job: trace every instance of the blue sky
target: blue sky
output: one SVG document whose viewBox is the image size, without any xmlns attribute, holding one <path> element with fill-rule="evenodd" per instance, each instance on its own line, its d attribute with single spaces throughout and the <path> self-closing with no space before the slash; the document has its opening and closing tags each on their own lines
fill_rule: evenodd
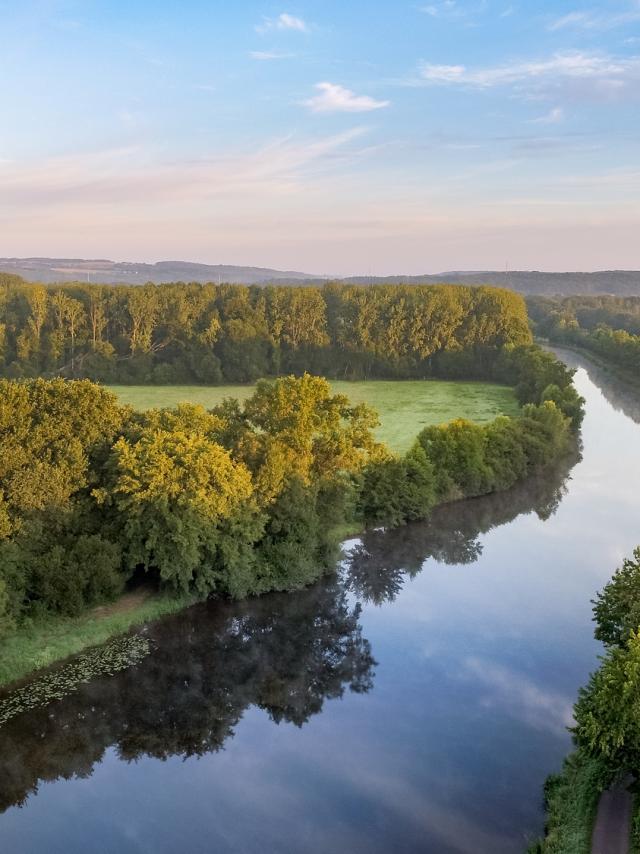
<svg viewBox="0 0 640 854">
<path fill-rule="evenodd" d="M 523 3 L 506 0 L 429 0 L 386 2 L 263 3 L 31 0 L 0 2 L 4 50 L 0 58 L 0 255 L 58 255 L 138 260 L 181 259 L 270 266 L 331 274 L 436 272 L 449 269 L 565 269 L 640 268 L 640 0 Z"/>
</svg>

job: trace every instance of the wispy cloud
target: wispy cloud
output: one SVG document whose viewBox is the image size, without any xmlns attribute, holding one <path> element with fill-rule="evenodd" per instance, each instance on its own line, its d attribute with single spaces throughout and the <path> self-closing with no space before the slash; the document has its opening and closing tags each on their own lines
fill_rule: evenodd
<svg viewBox="0 0 640 854">
<path fill-rule="evenodd" d="M 560 124 L 564 119 L 564 110 L 560 107 L 553 108 L 547 113 L 539 117 L 529 120 L 529 124 L 547 125 Z"/>
<path fill-rule="evenodd" d="M 262 22 L 255 27 L 256 31 L 260 33 L 264 33 L 276 30 L 285 31 L 287 30 L 305 33 L 309 31 L 309 26 L 302 18 L 286 13 L 282 13 L 274 18 L 265 17 Z"/>
<path fill-rule="evenodd" d="M 366 95 L 357 95 L 352 91 L 340 85 L 327 82 L 320 82 L 315 85 L 318 94 L 302 103 L 313 112 L 319 113 L 336 112 L 344 112 L 355 113 L 372 111 L 387 107 L 391 103 L 387 100 L 378 100 Z"/>
<path fill-rule="evenodd" d="M 477 17 L 485 12 L 487 8 L 487 4 L 486 0 L 480 0 L 474 3 L 462 3 L 457 0 L 438 0 L 421 7 L 421 11 L 425 14 L 435 19 L 459 23 L 468 24 L 472 23 Z"/>
<path fill-rule="evenodd" d="M 454 85 L 484 89 L 499 87 L 515 86 L 524 89 L 533 89 L 551 91 L 572 86 L 582 94 L 606 98 L 625 95 L 631 92 L 637 95 L 640 78 L 640 56 L 618 58 L 604 54 L 573 51 L 557 53 L 546 59 L 530 61 L 524 61 L 482 68 L 470 68 L 464 65 L 445 65 L 423 62 L 420 67 L 420 82 L 427 84 Z"/>
<path fill-rule="evenodd" d="M 276 51 L 250 51 L 249 55 L 252 59 L 260 61 L 282 60 L 283 59 L 292 58 L 295 54 Z"/>
<path fill-rule="evenodd" d="M 356 127 L 342 133 L 311 140 L 300 139 L 290 136 L 278 139 L 252 152 L 215 155 L 209 158 L 168 163 L 164 162 L 149 163 L 148 153 L 136 147 L 113 149 L 87 154 L 53 158 L 31 163 L 14 164 L 0 172 L 0 210 L 51 206 L 55 208 L 132 204 L 156 205 L 160 201 L 194 202 L 217 198 L 249 199 L 261 193 L 275 196 L 290 192 L 303 185 L 307 178 L 359 157 L 365 150 L 349 144 L 366 132 L 364 128 Z"/>
<path fill-rule="evenodd" d="M 570 12 L 551 21 L 548 26 L 549 31 L 555 31 L 573 28 L 604 31 L 635 22 L 640 21 L 640 3 L 636 2 L 630 7 L 615 13 L 610 11 L 604 12 L 597 10 L 579 10 Z"/>
</svg>

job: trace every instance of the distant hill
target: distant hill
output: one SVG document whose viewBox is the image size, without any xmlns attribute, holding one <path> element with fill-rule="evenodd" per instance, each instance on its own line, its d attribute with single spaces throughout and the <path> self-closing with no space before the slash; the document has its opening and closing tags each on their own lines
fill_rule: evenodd
<svg viewBox="0 0 640 854">
<path fill-rule="evenodd" d="M 160 283 L 179 281 L 212 282 L 231 282 L 249 284 L 282 283 L 297 284 L 318 284 L 327 281 L 328 277 L 293 271 L 283 271 L 267 268 L 203 264 L 179 261 L 162 261 L 153 264 L 100 260 L 40 258 L 0 258 L 0 271 L 17 274 L 29 281 L 51 282 L 84 281 L 106 284 L 143 284 L 149 281 Z M 611 270 L 590 273 L 578 272 L 559 273 L 532 271 L 453 271 L 415 276 L 396 275 L 384 277 L 359 276 L 342 278 L 344 282 L 356 284 L 389 284 L 396 283 L 419 284 L 441 283 L 464 284 L 493 284 L 531 295 L 609 294 L 640 296 L 640 271 Z"/>
<path fill-rule="evenodd" d="M 194 282 L 233 282 L 251 284 L 259 284 L 269 281 L 303 281 L 319 278 L 302 272 L 277 270 L 265 268 L 224 265 L 211 265 L 178 261 L 163 261 L 152 264 L 127 262 L 116 262 L 101 259 L 97 260 L 46 258 L 0 258 L 0 271 L 19 275 L 28 281 L 36 281 L 46 283 L 76 281 L 87 281 L 104 284 L 143 284 L 149 281 L 163 283 L 179 281 Z"/>
</svg>

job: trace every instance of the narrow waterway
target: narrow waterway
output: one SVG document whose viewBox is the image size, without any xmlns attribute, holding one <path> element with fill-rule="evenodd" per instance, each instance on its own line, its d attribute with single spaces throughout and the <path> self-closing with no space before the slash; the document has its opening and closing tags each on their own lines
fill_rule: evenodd
<svg viewBox="0 0 640 854">
<path fill-rule="evenodd" d="M 271 596 L 236 605 L 210 603 L 157 623 L 146 631 L 150 652 L 141 662 L 114 676 L 95 679 L 61 699 L 13 717 L 0 730 L 0 851 L 15 854 L 261 852 L 343 852 L 373 854 L 420 852 L 519 853 L 542 828 L 541 784 L 571 747 L 567 731 L 577 690 L 596 664 L 599 648 L 592 636 L 590 599 L 640 540 L 640 429 L 636 406 L 585 363 L 575 380 L 587 403 L 581 460 L 573 459 L 553 475 L 501 496 L 465 502 L 440 510 L 431 521 L 390 532 L 374 532 L 351 544 L 340 576 L 299 594 Z"/>
</svg>

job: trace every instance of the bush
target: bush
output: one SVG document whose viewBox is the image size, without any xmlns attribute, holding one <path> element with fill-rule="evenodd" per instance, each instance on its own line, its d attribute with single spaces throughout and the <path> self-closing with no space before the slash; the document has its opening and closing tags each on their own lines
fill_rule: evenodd
<svg viewBox="0 0 640 854">
<path fill-rule="evenodd" d="M 449 501 L 468 496 L 479 495 L 490 491 L 493 474 L 486 461 L 486 428 L 462 419 L 457 419 L 447 424 L 437 427 L 427 427 L 418 435 L 418 442 L 435 469 L 437 498 L 441 501 Z"/>
<path fill-rule="evenodd" d="M 531 845 L 528 850 L 528 854 L 590 854 L 592 833 L 599 797 L 610 781 L 610 776 L 605 766 L 597 759 L 588 756 L 581 751 L 575 751 L 566 759 L 561 773 L 548 778 L 544 787 L 544 796 L 546 812 L 545 838 Z"/>
<path fill-rule="evenodd" d="M 359 511 L 367 525 L 385 525 L 394 527 L 411 520 L 425 518 L 430 512 L 436 501 L 436 485 L 433 465 L 420 445 L 416 444 L 403 458 L 390 457 L 371 462 L 364 470 L 360 487 Z"/>
</svg>

